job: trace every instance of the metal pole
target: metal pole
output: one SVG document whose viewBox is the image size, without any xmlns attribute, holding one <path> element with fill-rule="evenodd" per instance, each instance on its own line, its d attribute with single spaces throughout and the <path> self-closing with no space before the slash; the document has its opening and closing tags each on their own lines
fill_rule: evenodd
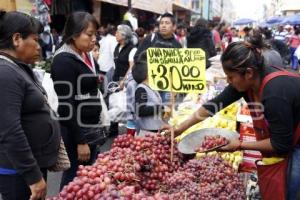
<svg viewBox="0 0 300 200">
<path fill-rule="evenodd" d="M 208 20 L 210 20 L 211 4 L 211 0 L 208 0 Z"/>
<path fill-rule="evenodd" d="M 132 1 L 130 0 L 128 0 L 128 10 L 130 11 L 132 7 Z"/>
</svg>

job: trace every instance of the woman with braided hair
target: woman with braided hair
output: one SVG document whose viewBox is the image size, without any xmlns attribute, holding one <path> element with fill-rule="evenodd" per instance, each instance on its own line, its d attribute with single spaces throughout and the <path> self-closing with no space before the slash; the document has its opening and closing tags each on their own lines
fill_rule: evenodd
<svg viewBox="0 0 300 200">
<path fill-rule="evenodd" d="M 292 200 L 296 199 L 296 195 L 300 188 L 300 87 L 300 77 L 296 75 L 276 67 L 266 65 L 260 50 L 255 46 L 250 43 L 242 42 L 236 42 L 229 45 L 221 57 L 221 62 L 229 84 L 220 95 L 206 103 L 188 119 L 175 128 L 175 135 L 178 135 L 188 128 L 214 114 L 220 110 L 243 97 L 246 101 L 250 110 L 256 134 L 257 141 L 253 142 L 244 142 L 237 140 L 230 140 L 227 146 L 223 147 L 223 151 L 248 150 L 256 150 L 262 153 L 263 158 L 276 158 L 276 163 L 271 165 L 257 165 L 260 189 L 263 199 L 268 200 L 274 199 L 279 200 L 287 199 Z M 174 127 L 168 126 L 163 126 L 161 130 L 169 131 Z"/>
</svg>

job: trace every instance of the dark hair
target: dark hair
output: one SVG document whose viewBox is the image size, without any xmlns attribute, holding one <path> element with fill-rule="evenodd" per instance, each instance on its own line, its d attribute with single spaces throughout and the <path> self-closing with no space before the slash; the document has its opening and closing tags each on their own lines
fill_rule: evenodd
<svg viewBox="0 0 300 200">
<path fill-rule="evenodd" d="M 208 21 L 207 20 L 203 18 L 199 18 L 199 20 L 198 18 L 195 24 L 195 26 L 200 27 L 208 28 Z"/>
<path fill-rule="evenodd" d="M 182 22 L 177 25 L 177 29 L 186 29 L 187 27 L 186 23 L 184 22 Z"/>
<path fill-rule="evenodd" d="M 138 58 L 137 63 L 136 61 L 132 69 L 132 74 L 133 78 L 138 84 L 143 82 L 143 81 L 147 79 L 148 73 L 147 56 L 146 51 L 143 51 Z"/>
<path fill-rule="evenodd" d="M 208 27 L 211 28 L 215 28 L 216 27 L 216 23 L 212 20 L 209 20 L 208 23 Z"/>
<path fill-rule="evenodd" d="M 251 68 L 255 70 L 256 72 L 261 73 L 264 69 L 264 59 L 261 53 L 257 51 L 257 47 L 256 47 L 250 43 L 244 42 L 234 42 L 230 44 L 229 44 L 225 51 L 224 52 L 221 57 L 221 61 L 223 66 L 226 70 L 239 72 L 241 74 L 245 74 L 247 68 Z"/>
<path fill-rule="evenodd" d="M 254 48 L 262 49 L 267 48 L 269 48 L 269 46 L 264 42 L 262 34 L 259 32 L 255 32 L 251 37 L 250 35 L 248 42 L 251 43 Z"/>
<path fill-rule="evenodd" d="M 12 38 L 15 33 L 20 33 L 21 37 L 25 40 L 29 35 L 34 34 L 39 34 L 43 32 L 43 27 L 41 23 L 39 21 L 32 17 L 26 14 L 18 12 L 15 11 L 11 12 L 0 11 L 0 49 L 14 49 Z"/>
<path fill-rule="evenodd" d="M 73 37 L 78 37 L 84 30 L 88 28 L 90 22 L 91 23 L 95 26 L 96 31 L 99 27 L 99 25 L 97 21 L 94 16 L 86 12 L 73 12 L 68 18 L 65 25 L 63 35 L 63 39 L 62 39 L 64 43 L 69 44 L 73 42 Z"/>
<path fill-rule="evenodd" d="M 176 21 L 174 15 L 170 13 L 165 13 L 161 15 L 160 22 L 162 19 L 163 18 L 170 18 L 171 21 L 174 26 L 176 23 Z"/>
<path fill-rule="evenodd" d="M 295 30 L 295 35 L 299 35 L 300 33 L 300 28 L 298 27 L 296 27 Z"/>
<path fill-rule="evenodd" d="M 268 39 L 272 39 L 272 31 L 267 28 L 265 28 L 263 32 L 263 33 L 265 37 L 265 39 L 270 40 Z"/>
<path fill-rule="evenodd" d="M 95 43 L 95 47 L 96 45 L 99 49 L 100 47 L 99 41 L 98 39 Z"/>
<path fill-rule="evenodd" d="M 107 25 L 106 29 L 105 34 L 108 34 L 115 35 L 116 31 L 116 26 L 112 25 Z"/>
<path fill-rule="evenodd" d="M 242 30 L 246 33 L 247 31 L 247 33 L 251 31 L 253 29 L 249 27 L 246 27 Z"/>
<path fill-rule="evenodd" d="M 135 31 L 139 38 L 140 37 L 144 37 L 145 31 L 142 27 L 140 27 Z"/>
</svg>

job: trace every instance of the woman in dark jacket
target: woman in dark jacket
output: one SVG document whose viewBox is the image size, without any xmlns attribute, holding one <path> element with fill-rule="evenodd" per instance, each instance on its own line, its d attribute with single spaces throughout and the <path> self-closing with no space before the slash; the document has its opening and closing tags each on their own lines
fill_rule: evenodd
<svg viewBox="0 0 300 200">
<path fill-rule="evenodd" d="M 64 44 L 56 51 L 51 68 L 51 72 L 54 83 L 54 87 L 59 100 L 58 112 L 60 116 L 62 134 L 66 147 L 67 152 L 71 162 L 71 168 L 64 172 L 62 177 L 61 188 L 65 185 L 72 181 L 75 176 L 79 164 L 92 164 L 96 158 L 96 145 L 89 145 L 85 133 L 91 131 L 93 127 L 97 127 L 99 125 L 101 109 L 101 103 L 98 94 L 98 85 L 99 81 L 98 70 L 94 65 L 94 61 L 90 53 L 95 46 L 96 38 L 96 31 L 98 28 L 98 24 L 95 18 L 87 12 L 74 12 L 67 20 L 64 31 L 63 40 Z"/>
<path fill-rule="evenodd" d="M 40 52 L 40 47 L 38 43 L 38 34 L 42 32 L 42 26 L 37 20 L 25 14 L 17 12 L 8 12 L 0 11 L 0 97 L 0 158 L 0 192 L 4 200 L 16 200 L 27 199 L 36 200 L 46 197 L 46 184 L 47 168 L 55 165 L 57 158 L 60 138 L 59 129 L 59 124 L 52 119 L 50 109 L 47 103 L 45 90 L 39 84 L 35 77 L 31 68 L 27 64 L 32 64 L 39 58 Z"/>
<path fill-rule="evenodd" d="M 216 50 L 213 42 L 213 38 L 212 33 L 208 28 L 208 22 L 204 19 L 198 19 L 194 27 L 191 28 L 188 35 L 187 40 L 187 47 L 190 48 L 199 48 L 203 49 L 204 52 L 205 50 L 206 58 L 206 68 L 208 68 L 210 67 L 210 63 L 208 59 L 216 55 Z"/>
</svg>

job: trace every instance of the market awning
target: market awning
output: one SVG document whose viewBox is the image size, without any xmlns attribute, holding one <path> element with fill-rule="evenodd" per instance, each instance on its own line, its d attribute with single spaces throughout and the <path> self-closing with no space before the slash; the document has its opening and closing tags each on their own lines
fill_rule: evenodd
<svg viewBox="0 0 300 200">
<path fill-rule="evenodd" d="M 131 7 L 132 5 L 132 8 L 148 11 L 160 14 L 164 14 L 163 13 L 172 11 L 172 2 L 168 0 L 132 0 Z M 99 0 L 97 1 L 105 2 L 113 4 L 127 7 L 128 5 L 128 0 Z"/>
<path fill-rule="evenodd" d="M 264 22 L 268 25 L 271 26 L 279 24 L 284 20 L 284 17 L 280 16 L 273 16 L 269 18 Z"/>
<path fill-rule="evenodd" d="M 132 0 L 132 7 L 138 9 L 149 11 L 160 14 L 162 14 L 166 12 L 171 12 L 172 10 L 172 2 L 168 0 Z"/>
<path fill-rule="evenodd" d="M 192 8 L 192 4 L 191 1 L 187 0 L 188 1 L 178 0 L 174 0 L 173 3 L 173 9 L 177 11 L 187 11 L 194 12 Z"/>
<path fill-rule="evenodd" d="M 300 13 L 290 16 L 286 17 L 281 23 L 281 24 L 285 24 L 296 25 L 300 24 Z"/>
</svg>

